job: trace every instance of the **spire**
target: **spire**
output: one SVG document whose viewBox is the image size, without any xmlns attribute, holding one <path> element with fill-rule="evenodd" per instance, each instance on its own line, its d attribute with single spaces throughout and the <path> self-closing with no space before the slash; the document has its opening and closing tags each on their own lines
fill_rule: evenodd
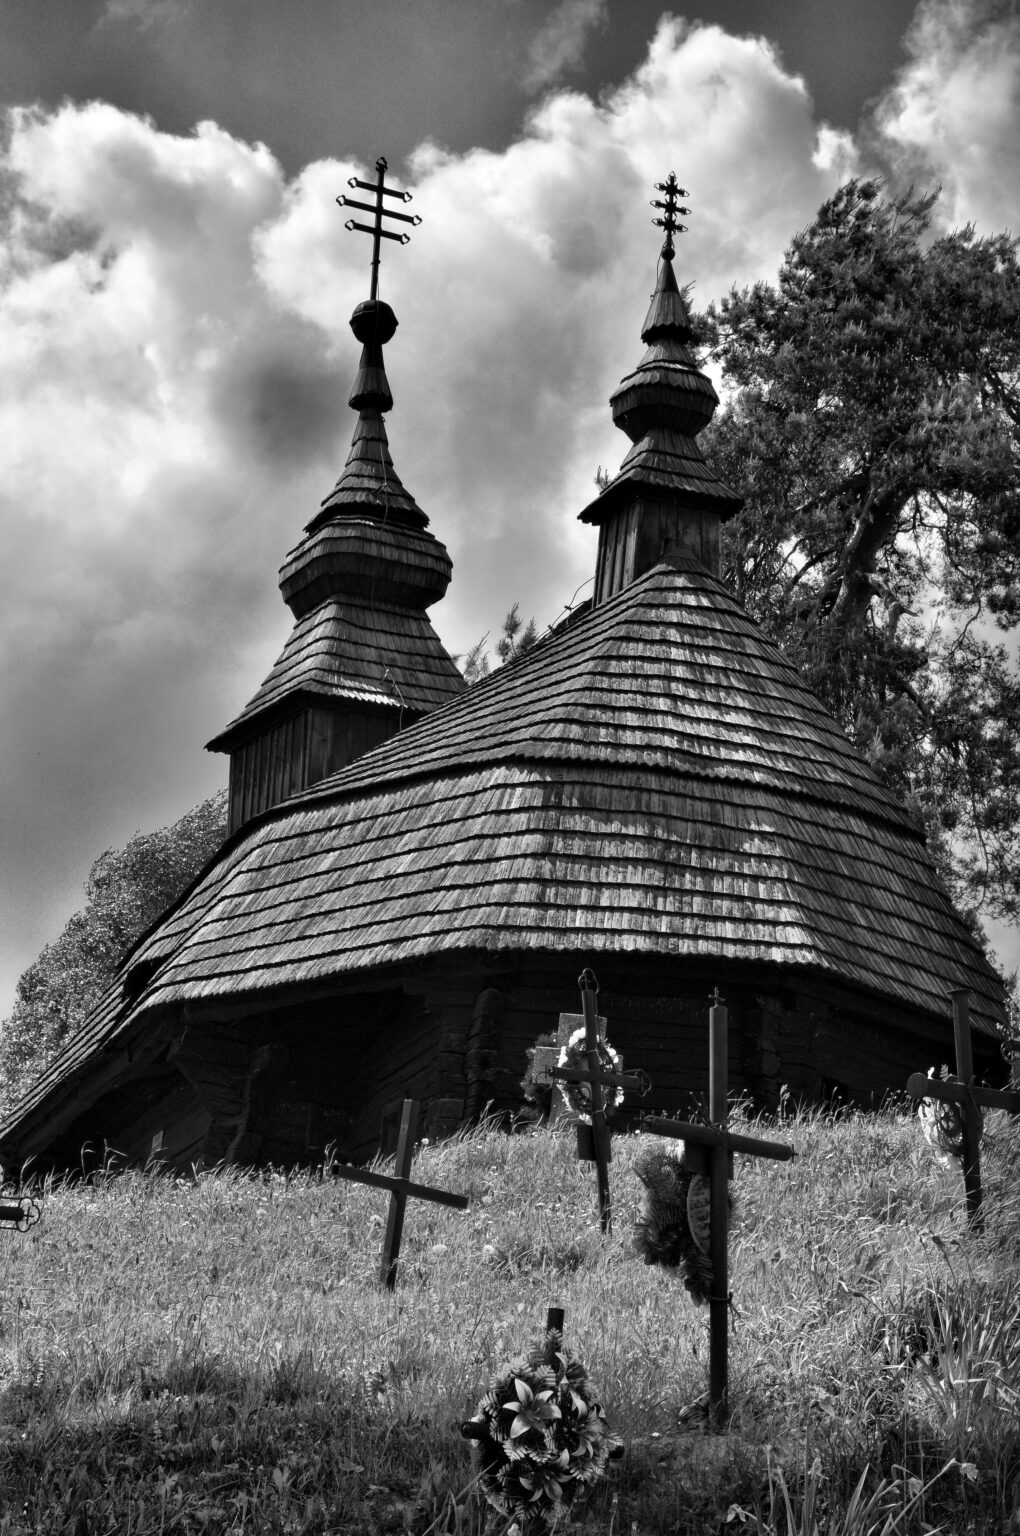
<svg viewBox="0 0 1020 1536">
<path fill-rule="evenodd" d="M 611 398 L 613 420 L 633 443 L 617 475 L 579 517 L 600 527 L 595 602 L 602 602 L 673 550 L 685 549 L 718 575 L 720 523 L 740 509 L 741 501 L 710 469 L 695 438 L 711 420 L 719 400 L 711 381 L 699 369 L 691 345 L 695 337 L 687 306 L 674 275 L 675 234 L 685 229 L 676 216 L 690 211 L 677 203 L 686 194 L 671 171 L 667 181 L 655 185 L 665 196 L 651 203 L 664 214 L 652 222 L 665 231 L 655 287 L 640 335 L 647 348 L 637 368 L 623 379 Z"/>
<path fill-rule="evenodd" d="M 381 242 L 386 238 L 407 245 L 410 235 L 384 227 L 383 219 L 394 219 L 418 227 L 422 219 L 387 206 L 386 197 L 407 204 L 412 194 L 385 185 L 386 159 L 376 161 L 377 180 L 373 183 L 350 177 L 349 186 L 375 193 L 371 204 L 342 194 L 336 203 L 373 214 L 371 225 L 348 219 L 345 228 L 370 234 L 373 239 L 370 297 L 355 307 L 349 325 L 363 348 L 348 405 L 359 413 L 346 463 L 337 482 L 305 529 L 306 537 L 288 557 L 281 571 L 281 591 L 295 615 L 301 617 L 326 596 L 371 592 L 378 600 L 429 606 L 444 595 L 452 571 L 445 548 L 425 532 L 430 521 L 400 480 L 391 456 L 384 418 L 393 405 L 382 349 L 395 335 L 398 323 L 392 308 L 378 297 Z M 384 525 L 387 534 L 369 535 L 366 524 Z"/>
<path fill-rule="evenodd" d="M 429 520 L 403 486 L 393 467 L 383 416 L 394 404 L 385 370 L 382 347 L 394 337 L 398 323 L 392 308 L 378 298 L 381 240 L 388 239 L 407 245 L 410 235 L 383 227 L 384 217 L 419 226 L 422 218 L 386 206 L 385 197 L 409 203 L 412 194 L 385 186 L 386 159 L 381 157 L 376 163 L 377 179 L 374 184 L 351 176 L 349 186 L 375 193 L 375 203 L 366 203 L 341 194 L 336 201 L 340 206 L 357 208 L 374 214 L 371 226 L 349 218 L 344 227 L 373 235 L 370 298 L 356 306 L 349 324 L 363 350 L 348 404 L 360 413 L 347 462 L 332 492 L 323 500 L 320 511 L 305 528 L 312 534 L 338 512 L 354 512 L 407 528 L 425 529 Z"/>
<path fill-rule="evenodd" d="M 359 414 L 344 470 L 280 569 L 280 589 L 297 622 L 280 658 L 242 712 L 207 746 L 230 754 L 230 828 L 326 776 L 463 690 L 465 682 L 429 623 L 426 610 L 446 593 L 452 567 L 446 548 L 428 530 L 428 518 L 403 485 L 393 465 L 384 420 L 393 403 L 382 352 L 397 330 L 396 315 L 378 295 L 381 242 L 386 238 L 406 245 L 409 235 L 383 226 L 386 218 L 417 226 L 422 220 L 386 205 L 386 198 L 408 203 L 411 194 L 385 186 L 386 160 L 380 158 L 375 183 L 350 178 L 349 186 L 375 194 L 372 203 L 342 195 L 337 203 L 373 214 L 371 225 L 348 219 L 346 227 L 373 236 L 370 298 L 355 307 L 349 324 L 363 350 L 348 404 Z"/>
</svg>

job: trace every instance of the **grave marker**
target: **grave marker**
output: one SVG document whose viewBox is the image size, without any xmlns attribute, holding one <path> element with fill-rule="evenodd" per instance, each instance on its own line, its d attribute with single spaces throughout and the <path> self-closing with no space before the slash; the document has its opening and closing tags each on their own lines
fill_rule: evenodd
<svg viewBox="0 0 1020 1536">
<path fill-rule="evenodd" d="M 953 1010 L 956 1061 L 956 1076 L 946 1080 L 933 1079 L 919 1072 L 912 1074 L 907 1083 L 907 1091 L 914 1099 L 928 1099 L 956 1106 L 961 1121 L 962 1135 L 961 1158 L 969 1224 L 976 1230 L 983 1229 L 982 1192 L 980 1170 L 981 1106 L 1004 1109 L 1013 1114 L 1020 1114 L 1020 1092 L 993 1090 L 976 1084 L 974 1080 L 973 1053 L 970 1026 L 970 992 L 966 988 L 951 991 Z"/>
<path fill-rule="evenodd" d="M 466 1210 L 470 1200 L 465 1196 L 410 1181 L 410 1175 L 421 1104 L 413 1099 L 404 1099 L 393 1176 L 344 1164 L 332 1164 L 330 1171 L 338 1177 L 390 1191 L 391 1197 L 380 1265 L 380 1281 L 389 1289 L 394 1289 L 395 1285 L 406 1203 L 409 1198 L 426 1200 L 460 1210 Z"/>
<path fill-rule="evenodd" d="M 634 1089 L 646 1094 L 651 1082 L 644 1073 L 629 1074 L 615 1071 L 604 1063 L 599 1045 L 606 1046 L 605 1021 L 597 1015 L 595 1000 L 599 984 L 590 968 L 585 968 L 579 979 L 585 1035 L 585 1067 L 543 1066 L 549 1080 L 587 1085 L 589 1089 L 591 1126 L 579 1121 L 577 1129 L 579 1158 L 596 1163 L 600 1224 L 604 1234 L 611 1231 L 611 1204 L 608 1169 L 611 1158 L 611 1135 L 607 1125 L 603 1092 L 603 1088 Z M 564 1018 L 577 1017 L 561 1015 L 560 1030 L 562 1034 Z"/>
<path fill-rule="evenodd" d="M 709 1424 L 714 1432 L 722 1432 L 728 1413 L 728 1337 L 730 1300 L 728 1274 L 728 1181 L 733 1177 L 733 1152 L 785 1161 L 796 1156 L 793 1147 L 727 1131 L 728 1013 L 716 989 L 709 1015 L 710 1053 L 709 1125 L 703 1125 L 651 1117 L 643 1122 L 643 1129 L 655 1134 L 685 1141 L 684 1164 L 689 1170 L 708 1176 L 710 1183 L 710 1253 L 713 1281 L 709 1303 L 710 1325 Z"/>
</svg>

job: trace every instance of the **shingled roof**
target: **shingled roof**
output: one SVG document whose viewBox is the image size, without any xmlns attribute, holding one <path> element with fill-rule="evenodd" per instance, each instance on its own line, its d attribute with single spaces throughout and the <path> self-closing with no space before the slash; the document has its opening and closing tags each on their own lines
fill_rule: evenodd
<svg viewBox="0 0 1020 1536">
<path fill-rule="evenodd" d="M 583 515 L 600 526 L 599 584 L 593 609 L 520 658 L 374 749 L 240 827 L 192 887 L 127 957 L 118 983 L 19 1108 L 17 1119 L 56 1102 L 81 1071 L 112 1071 L 149 1020 L 178 1020 L 186 1007 L 259 1011 L 295 993 L 358 987 L 440 959 L 632 956 L 675 960 L 803 973 L 945 1022 L 947 991 L 970 989 L 975 1027 L 991 1036 L 1004 1018 L 1001 984 L 939 881 L 920 829 L 849 743 L 794 669 L 706 566 L 718 550 L 718 524 L 739 502 L 706 468 L 694 438 L 715 405 L 687 348 L 689 321 L 673 277 L 670 229 L 646 326 L 647 356 L 614 396 L 614 411 L 635 445 L 617 479 Z M 355 505 L 312 523 L 284 578 L 298 622 L 291 644 L 245 714 L 274 708 L 274 690 L 377 689 L 381 650 L 361 657 L 357 636 L 330 627 L 353 622 L 370 569 L 340 557 L 371 509 Z M 380 357 L 367 352 L 362 371 L 375 408 L 384 406 Z M 335 613 L 317 584 L 333 572 L 346 583 L 347 602 Z M 638 563 L 669 538 L 667 557 Z"/>
<path fill-rule="evenodd" d="M 679 555 L 654 568 L 607 604 L 399 736 L 241 830 L 194 888 L 132 955 L 126 979 L 147 977 L 143 992 L 113 1029 L 150 1009 L 338 980 L 442 953 L 634 952 L 803 967 L 941 1017 L 949 987 L 973 989 L 976 1026 L 990 1031 L 1002 1014 L 998 981 L 937 879 L 919 829 L 849 744 L 792 667 L 715 579 L 694 560 Z"/>
</svg>

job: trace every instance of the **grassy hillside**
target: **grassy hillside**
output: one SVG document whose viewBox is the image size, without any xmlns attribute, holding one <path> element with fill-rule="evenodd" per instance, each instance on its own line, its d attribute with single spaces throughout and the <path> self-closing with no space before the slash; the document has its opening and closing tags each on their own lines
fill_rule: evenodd
<svg viewBox="0 0 1020 1536">
<path fill-rule="evenodd" d="M 577 1162 L 570 1133 L 479 1131 L 447 1145 L 419 1149 L 414 1177 L 472 1195 L 467 1214 L 410 1204 L 396 1294 L 376 1283 L 386 1195 L 328 1177 L 209 1173 L 192 1180 L 131 1173 L 46 1189 L 44 1219 L 27 1237 L 0 1232 L 0 1533 L 379 1532 L 481 1533 L 488 1517 L 472 1485 L 471 1450 L 457 1433 L 495 1370 L 539 1335 L 549 1303 L 566 1308 L 566 1341 L 586 1363 L 627 1455 L 560 1529 L 627 1534 L 715 1532 L 1020 1531 L 1020 1137 L 1015 1126 L 992 1115 L 984 1158 L 989 1233 L 980 1241 L 965 1231 L 960 1174 L 936 1165 L 911 1114 L 830 1119 L 804 1114 L 764 1133 L 793 1141 L 800 1156 L 788 1165 L 737 1160 L 730 1275 L 736 1312 L 731 1347 L 732 1434 L 719 1439 L 677 1427 L 678 1412 L 706 1388 L 708 1310 L 694 1308 L 677 1277 L 637 1262 L 630 1245 L 640 1189 L 632 1167 L 648 1137 L 618 1138 L 612 1168 L 616 1231 L 604 1241 L 596 1228 L 593 1168 Z"/>
</svg>

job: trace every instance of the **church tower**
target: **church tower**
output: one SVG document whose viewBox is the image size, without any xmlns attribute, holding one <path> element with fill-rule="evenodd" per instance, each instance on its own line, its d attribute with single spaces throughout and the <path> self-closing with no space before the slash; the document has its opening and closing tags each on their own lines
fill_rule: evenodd
<svg viewBox="0 0 1020 1536">
<path fill-rule="evenodd" d="M 652 204 L 664 213 L 653 222 L 665 230 L 656 286 L 640 335 L 648 347 L 637 368 L 623 379 L 611 398 L 613 420 L 633 442 L 617 475 L 579 516 L 600 529 L 593 606 L 601 605 L 665 557 L 682 551 L 696 557 L 713 575 L 720 575 L 720 525 L 741 509 L 742 501 L 710 470 L 696 438 L 713 417 L 719 399 L 711 382 L 698 368 L 691 346 L 695 334 L 673 270 L 675 233 L 686 228 L 676 217 L 690 211 L 677 203 L 686 194 L 672 174 L 655 188 L 666 195 Z"/>
<path fill-rule="evenodd" d="M 410 195 L 385 186 L 386 160 L 378 160 L 376 184 L 350 178 L 350 185 L 376 194 L 374 204 L 341 197 L 337 202 L 373 213 L 373 225 L 347 223 L 374 236 L 371 297 L 356 307 L 349 323 L 363 350 L 349 404 L 359 415 L 344 471 L 280 569 L 280 589 L 297 622 L 280 657 L 245 709 L 206 747 L 230 756 L 229 831 L 344 766 L 465 689 L 463 678 L 431 625 L 426 611 L 444 595 L 452 573 L 448 551 L 428 530 L 428 519 L 395 472 L 383 417 L 393 405 L 382 350 L 397 330 L 393 309 L 377 297 L 380 239 L 409 239 L 382 226 L 384 217 L 415 224 L 421 220 L 385 206 L 384 197 L 409 201 Z"/>
</svg>

